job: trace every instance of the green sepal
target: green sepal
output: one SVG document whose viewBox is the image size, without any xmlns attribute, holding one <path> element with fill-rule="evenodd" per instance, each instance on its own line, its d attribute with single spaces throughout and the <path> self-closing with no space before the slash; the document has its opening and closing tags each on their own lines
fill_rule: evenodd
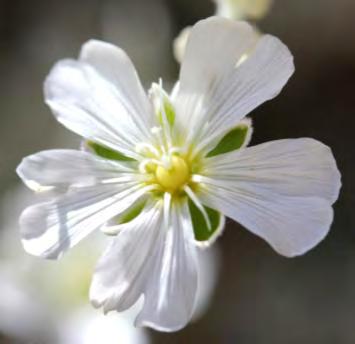
<svg viewBox="0 0 355 344">
<path fill-rule="evenodd" d="M 244 124 L 238 126 L 234 128 L 225 135 L 219 142 L 205 157 L 212 157 L 221 154 L 227 153 L 238 149 L 242 147 L 244 143 L 248 136 L 248 131 L 251 130 L 250 126 Z"/>
<path fill-rule="evenodd" d="M 175 112 L 173 104 L 170 100 L 169 96 L 162 87 L 162 84 L 153 83 L 150 92 L 151 96 L 153 100 L 156 111 L 157 118 L 160 124 L 164 126 L 165 119 L 164 121 L 165 114 L 166 115 L 166 119 L 169 125 L 169 126 L 173 127 L 175 120 Z"/>
<path fill-rule="evenodd" d="M 135 160 L 131 158 L 126 156 L 121 153 L 110 148 L 104 146 L 92 141 L 87 141 L 87 146 L 97 155 L 104 158 L 112 160 L 125 161 L 135 161 Z"/>
<path fill-rule="evenodd" d="M 168 122 L 171 127 L 173 127 L 175 120 L 175 113 L 174 108 L 169 99 L 165 96 L 163 101 L 164 103 L 164 109 L 166 116 Z M 158 119 L 161 125 L 165 124 L 164 123 L 163 118 L 164 114 L 162 109 L 161 109 L 158 114 Z"/>
<path fill-rule="evenodd" d="M 211 224 L 211 228 L 209 229 L 205 219 L 203 215 L 193 202 L 189 198 L 188 204 L 193 226 L 195 240 L 201 242 L 205 242 L 209 240 L 216 232 L 219 228 L 221 224 L 222 219 L 222 215 L 217 211 L 213 209 L 208 207 L 204 207 L 209 218 Z"/>
<path fill-rule="evenodd" d="M 131 221 L 137 217 L 142 211 L 146 203 L 146 200 L 142 200 L 142 201 L 137 202 L 120 215 L 117 219 L 117 224 L 122 224 L 127 223 Z"/>
</svg>

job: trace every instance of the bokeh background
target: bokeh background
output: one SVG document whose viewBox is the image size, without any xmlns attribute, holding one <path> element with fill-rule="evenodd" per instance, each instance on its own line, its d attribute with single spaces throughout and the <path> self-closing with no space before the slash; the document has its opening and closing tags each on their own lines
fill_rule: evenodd
<svg viewBox="0 0 355 344">
<path fill-rule="evenodd" d="M 162 77 L 168 86 L 176 80 L 179 67 L 173 57 L 172 42 L 182 28 L 215 13 L 214 3 L 208 0 L 0 0 L 0 343 L 86 344 L 91 343 L 225 343 L 251 344 L 264 343 L 308 343 L 312 344 L 355 343 L 355 176 L 355 0 L 275 0 L 267 16 L 256 23 L 260 30 L 276 35 L 287 44 L 295 57 L 296 73 L 279 97 L 263 105 L 252 113 L 255 130 L 251 145 L 282 138 L 314 137 L 332 148 L 343 176 L 341 195 L 335 206 L 335 220 L 328 236 L 317 248 L 302 257 L 289 259 L 277 255 L 269 246 L 236 223 L 228 222 L 226 230 L 213 251 L 202 257 L 206 268 L 204 304 L 194 322 L 178 333 L 163 334 L 148 330 L 138 330 L 133 327 L 131 314 L 104 316 L 88 307 L 87 288 L 95 260 L 104 244 L 101 237 L 92 237 L 59 262 L 45 262 L 24 254 L 19 241 L 17 220 L 22 209 L 33 201 L 31 194 L 20 183 L 14 169 L 23 157 L 40 150 L 63 147 L 77 147 L 80 140 L 56 122 L 43 102 L 42 83 L 51 66 L 60 58 L 76 56 L 82 43 L 91 37 L 106 40 L 123 47 L 131 57 L 145 86 Z"/>
</svg>

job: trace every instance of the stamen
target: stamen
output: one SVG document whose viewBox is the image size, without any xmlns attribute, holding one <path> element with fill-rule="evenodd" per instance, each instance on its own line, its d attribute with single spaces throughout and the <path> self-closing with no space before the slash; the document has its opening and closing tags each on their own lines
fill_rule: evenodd
<svg viewBox="0 0 355 344">
<path fill-rule="evenodd" d="M 166 150 L 165 145 L 163 141 L 162 134 L 162 127 L 160 127 L 154 126 L 156 127 L 152 127 L 151 130 L 152 134 L 157 138 L 158 142 L 159 145 L 165 155 L 166 155 L 167 151 Z"/>
<path fill-rule="evenodd" d="M 170 147 L 168 152 L 170 156 L 171 155 L 175 153 L 180 153 L 184 152 L 182 150 L 182 148 L 178 147 Z"/>
<path fill-rule="evenodd" d="M 133 182 L 134 180 L 131 173 L 131 175 L 128 175 L 120 177 L 113 178 L 107 179 L 101 181 L 101 184 L 107 184 L 120 183 Z M 137 177 L 136 175 L 135 178 Z"/>
<path fill-rule="evenodd" d="M 168 169 L 171 167 L 170 160 L 165 160 L 168 158 L 165 156 L 163 156 L 161 160 L 153 159 L 145 159 L 140 162 L 139 167 L 139 171 L 144 174 L 148 172 L 149 173 L 154 171 L 149 171 L 148 165 L 154 165 L 163 167 L 164 169 Z"/>
<path fill-rule="evenodd" d="M 161 77 L 159 80 L 159 85 L 160 89 L 159 91 L 160 105 L 162 113 L 162 118 L 165 136 L 167 142 L 168 148 L 169 150 L 172 144 L 170 126 L 168 120 L 167 114 L 166 113 L 163 95 L 163 83 Z"/>
<path fill-rule="evenodd" d="M 138 143 L 136 146 L 136 152 L 139 153 L 146 155 L 149 155 L 150 152 L 154 157 L 159 158 L 160 154 L 158 150 L 151 144 L 142 142 L 143 143 Z"/>
<path fill-rule="evenodd" d="M 166 169 L 170 169 L 172 166 L 172 159 L 171 155 L 164 155 L 163 157 L 162 155 L 160 166 L 164 167 Z"/>
<path fill-rule="evenodd" d="M 147 171 L 147 165 L 151 163 L 151 159 L 144 159 L 144 160 L 140 162 L 139 167 L 139 169 L 140 173 L 145 174 Z"/>
<path fill-rule="evenodd" d="M 155 164 L 164 168 L 170 168 L 170 165 L 169 160 L 165 159 L 168 157 L 164 156 L 163 156 L 161 160 L 151 159 L 151 162 Z"/>
<path fill-rule="evenodd" d="M 119 232 L 125 228 L 127 228 L 127 224 L 130 222 L 125 222 L 127 223 L 123 223 L 115 225 L 110 225 L 106 224 L 99 229 L 103 232 L 103 233 L 108 235 L 113 236 L 117 235 Z M 154 190 L 156 190 L 156 186 L 154 185 L 150 185 L 141 189 L 142 191 L 142 195 L 146 194 Z M 121 215 L 125 212 L 121 212 L 121 213 L 117 215 Z M 134 219 L 130 221 L 135 221 L 136 219 L 135 217 Z M 129 209 L 128 207 L 125 211 Z M 133 190 L 134 188 L 130 189 Z M 139 215 L 138 213 L 137 218 Z"/>
<path fill-rule="evenodd" d="M 165 192 L 164 195 L 163 209 L 164 219 L 164 223 L 165 229 L 168 229 L 170 222 L 169 224 L 170 214 L 171 200 L 172 198 L 171 193 L 167 192 Z"/>
<path fill-rule="evenodd" d="M 189 186 L 185 185 L 183 188 L 184 190 L 190 198 L 195 205 L 201 212 L 206 222 L 209 231 L 210 230 L 211 232 L 212 228 L 211 223 L 207 213 L 204 207 L 199 200 L 192 190 Z"/>
<path fill-rule="evenodd" d="M 191 180 L 196 183 L 200 183 L 203 182 L 204 178 L 203 176 L 195 174 L 194 173 L 191 177 Z"/>
</svg>

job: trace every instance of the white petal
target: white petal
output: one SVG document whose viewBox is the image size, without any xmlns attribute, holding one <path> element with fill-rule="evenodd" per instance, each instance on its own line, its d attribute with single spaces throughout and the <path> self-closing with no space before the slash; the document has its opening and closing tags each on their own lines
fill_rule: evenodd
<svg viewBox="0 0 355 344">
<path fill-rule="evenodd" d="M 190 26 L 184 28 L 174 40 L 173 43 L 173 50 L 174 56 L 177 62 L 181 63 L 185 54 L 186 47 L 191 30 Z"/>
<path fill-rule="evenodd" d="M 100 158 L 92 154 L 75 150 L 49 150 L 40 152 L 25 158 L 17 168 L 17 172 L 21 179 L 32 189 L 36 186 L 35 191 L 39 188 L 43 188 L 52 186 L 61 187 L 66 187 L 70 185 L 93 185 L 103 181 L 116 180 L 120 177 L 124 182 L 135 181 L 135 176 L 131 167 L 127 164 Z"/>
<path fill-rule="evenodd" d="M 192 320 L 194 322 L 200 319 L 207 312 L 211 302 L 213 299 L 215 290 L 219 277 L 220 269 L 222 261 L 222 257 L 221 248 L 217 245 L 212 245 L 209 249 L 205 250 L 203 249 L 197 250 L 198 255 L 199 269 L 199 275 L 198 292 L 197 301 Z"/>
<path fill-rule="evenodd" d="M 110 81 L 117 89 L 122 103 L 130 111 L 130 115 L 134 118 L 134 122 L 139 128 L 143 132 L 156 125 L 154 113 L 146 93 L 142 86 L 133 64 L 125 52 L 121 49 L 109 43 L 96 40 L 91 40 L 84 44 L 80 53 L 80 60 L 89 64 L 95 68 L 103 77 Z"/>
<path fill-rule="evenodd" d="M 53 68 L 45 82 L 45 95 L 46 101 L 59 121 L 71 130 L 84 137 L 102 144 L 119 151 L 130 157 L 137 158 L 134 148 L 137 143 L 143 141 L 149 141 L 151 136 L 150 131 L 154 115 L 148 99 L 143 90 L 133 66 L 126 54 L 120 49 L 106 43 L 91 41 L 83 46 L 80 61 L 64 60 L 57 63 Z"/>
<path fill-rule="evenodd" d="M 96 269 L 90 292 L 91 301 L 97 307 L 103 306 L 105 312 L 112 310 L 122 311 L 133 305 L 139 298 L 142 293 L 146 296 L 143 308 L 136 321 L 137 325 L 151 327 L 165 331 L 173 331 L 182 328 L 190 320 L 194 306 L 197 287 L 197 273 L 196 250 L 194 245 L 192 224 L 189 215 L 187 205 L 181 206 L 172 205 L 171 227 L 166 228 L 163 207 L 159 204 L 149 203 L 141 214 L 130 222 L 122 226 L 122 229 L 101 258 Z"/>
<path fill-rule="evenodd" d="M 244 56 L 245 60 L 237 64 L 236 68 L 224 77 L 220 84 L 216 89 L 209 101 L 208 111 L 205 118 L 209 121 L 208 125 L 203 137 L 208 141 L 210 135 L 216 137 L 225 131 L 264 102 L 277 96 L 292 75 L 294 71 L 293 57 L 287 47 L 278 39 L 270 35 L 264 35 L 257 41 L 256 45 L 250 53 Z"/>
<path fill-rule="evenodd" d="M 123 311 L 133 305 L 144 291 L 147 279 L 151 274 L 149 262 L 150 258 L 154 253 L 160 235 L 164 235 L 164 230 L 162 229 L 163 217 L 161 209 L 158 205 L 149 203 L 140 215 L 130 222 L 122 225 L 122 229 L 106 250 L 100 259 L 96 268 L 90 291 L 90 297 L 91 301 L 95 307 L 103 307 L 105 312 L 113 310 Z"/>
<path fill-rule="evenodd" d="M 155 255 L 150 277 L 145 294 L 145 300 L 143 308 L 136 321 L 137 326 L 148 326 L 161 331 L 176 331 L 184 327 L 191 318 L 195 303 L 197 287 L 197 272 L 196 249 L 194 245 L 193 230 L 187 204 L 182 205 L 172 204 L 171 228 L 166 231 L 165 237 L 160 237 Z"/>
<path fill-rule="evenodd" d="M 195 177 L 206 186 L 201 189 L 200 198 L 205 204 L 218 210 L 237 221 L 254 233 L 265 239 L 276 251 L 286 256 L 293 256 L 303 254 L 321 241 L 328 232 L 333 218 L 333 213 L 331 205 L 338 197 L 340 186 L 340 175 L 330 149 L 319 142 L 311 139 L 297 139 L 276 141 L 215 157 L 207 160 L 207 167 L 204 176 Z"/>
<path fill-rule="evenodd" d="M 194 139 L 200 141 L 202 146 L 224 133 L 251 111 L 264 102 L 276 96 L 280 91 L 294 71 L 293 58 L 286 46 L 275 37 L 266 35 L 259 39 L 258 35 L 250 25 L 242 22 L 237 22 L 222 18 L 214 17 L 201 21 L 193 27 L 187 47 L 186 54 L 181 68 L 179 93 L 176 100 L 177 120 L 182 133 L 187 133 L 187 144 Z"/>
<path fill-rule="evenodd" d="M 338 197 L 340 186 L 340 175 L 333 155 L 329 147 L 316 140 L 308 138 L 288 139 L 273 141 L 244 149 L 206 159 L 206 175 L 217 180 L 235 182 L 234 189 L 247 185 L 252 188 L 271 190 L 285 196 L 315 197 L 322 198 L 333 204 Z"/>
<path fill-rule="evenodd" d="M 101 185 L 91 187 L 71 188 L 68 193 L 49 202 L 37 204 L 26 209 L 21 216 L 20 221 L 22 241 L 25 250 L 31 254 L 48 258 L 58 258 L 67 250 L 75 245 L 94 230 L 101 226 L 110 219 L 124 211 L 142 196 L 147 190 L 136 185 L 136 183 Z"/>
</svg>

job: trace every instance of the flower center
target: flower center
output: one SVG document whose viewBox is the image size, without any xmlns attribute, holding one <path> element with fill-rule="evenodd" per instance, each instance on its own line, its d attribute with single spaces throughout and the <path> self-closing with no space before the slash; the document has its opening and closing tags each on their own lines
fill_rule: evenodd
<svg viewBox="0 0 355 344">
<path fill-rule="evenodd" d="M 189 167 L 185 160 L 181 157 L 174 155 L 171 158 L 171 162 L 169 167 L 164 167 L 160 165 L 156 168 L 155 172 L 155 176 L 157 181 L 163 188 L 172 193 L 174 192 L 183 186 L 188 182 L 190 175 Z"/>
</svg>

